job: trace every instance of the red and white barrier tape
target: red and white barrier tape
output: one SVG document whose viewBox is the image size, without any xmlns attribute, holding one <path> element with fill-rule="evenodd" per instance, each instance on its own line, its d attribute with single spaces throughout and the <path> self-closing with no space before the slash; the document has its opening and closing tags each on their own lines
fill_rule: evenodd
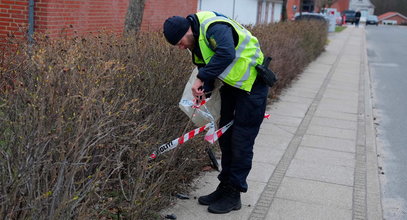
<svg viewBox="0 0 407 220">
<path fill-rule="evenodd" d="M 217 141 L 219 137 L 225 133 L 232 125 L 234 121 L 233 120 L 221 128 L 216 131 L 215 132 L 214 126 L 210 128 L 206 135 L 204 139 L 210 143 L 213 144 Z"/>
<path fill-rule="evenodd" d="M 233 120 L 221 128 L 215 131 L 215 123 L 211 122 L 201 127 L 195 129 L 183 135 L 182 136 L 171 141 L 158 147 L 157 150 L 152 153 L 149 157 L 150 160 L 156 159 L 156 157 L 166 152 L 171 150 L 184 143 L 196 136 L 200 133 L 209 128 L 209 129 L 204 138 L 207 141 L 212 144 L 213 144 L 232 126 L 234 121 Z M 192 104 L 191 107 L 194 108 L 198 109 L 207 102 L 204 99 L 201 103 L 197 104 Z M 264 118 L 269 119 L 270 115 L 271 114 L 265 114 Z M 210 114 L 209 111 L 208 114 Z"/>
<path fill-rule="evenodd" d="M 183 135 L 182 136 L 171 141 L 158 147 L 157 150 L 152 153 L 149 157 L 149 159 L 154 159 L 159 155 L 175 148 L 179 145 L 184 143 L 191 139 L 211 126 L 213 127 L 212 123 L 208 123 L 208 124 L 193 130 Z"/>
</svg>

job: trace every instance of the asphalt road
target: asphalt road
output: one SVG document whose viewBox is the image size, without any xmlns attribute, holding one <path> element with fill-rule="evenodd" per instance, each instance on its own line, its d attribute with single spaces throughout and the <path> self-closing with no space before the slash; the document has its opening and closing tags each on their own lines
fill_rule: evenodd
<svg viewBox="0 0 407 220">
<path fill-rule="evenodd" d="M 366 26 L 366 33 L 369 67 L 373 87 L 374 109 L 376 120 L 377 138 L 379 157 L 379 162 L 382 167 L 381 183 L 383 212 L 385 219 L 407 219 L 407 26 Z"/>
</svg>

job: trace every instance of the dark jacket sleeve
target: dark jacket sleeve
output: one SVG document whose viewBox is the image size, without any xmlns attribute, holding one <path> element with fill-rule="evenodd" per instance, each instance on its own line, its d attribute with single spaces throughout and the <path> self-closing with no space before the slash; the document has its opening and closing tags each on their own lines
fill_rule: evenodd
<svg viewBox="0 0 407 220">
<path fill-rule="evenodd" d="M 198 76 L 196 76 L 204 82 L 204 86 L 206 84 L 210 87 L 212 87 L 208 84 L 213 84 L 213 80 L 225 70 L 232 62 L 235 58 L 235 44 L 233 36 L 233 30 L 228 24 L 224 23 L 215 23 L 208 28 L 207 33 L 207 38 L 209 42 L 210 47 L 215 53 L 208 64 L 203 67 L 199 68 Z M 213 88 L 208 88 L 205 86 L 205 91 L 209 91 Z"/>
</svg>

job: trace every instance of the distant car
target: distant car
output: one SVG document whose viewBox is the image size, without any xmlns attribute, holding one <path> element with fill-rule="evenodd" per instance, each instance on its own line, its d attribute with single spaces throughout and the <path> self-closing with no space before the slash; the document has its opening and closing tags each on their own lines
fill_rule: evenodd
<svg viewBox="0 0 407 220">
<path fill-rule="evenodd" d="M 345 21 L 347 24 L 349 21 L 352 25 L 354 23 L 356 19 L 355 16 L 356 12 L 353 10 L 345 10 L 341 13 L 342 17 L 345 16 Z"/>
<path fill-rule="evenodd" d="M 366 21 L 366 25 L 376 25 L 377 27 L 378 23 L 378 17 L 374 15 L 368 15 Z"/>
<path fill-rule="evenodd" d="M 322 14 L 309 12 L 302 12 L 301 15 L 297 12 L 295 15 L 294 20 L 318 20 L 326 22 L 328 22 L 328 20 L 326 16 Z"/>
</svg>

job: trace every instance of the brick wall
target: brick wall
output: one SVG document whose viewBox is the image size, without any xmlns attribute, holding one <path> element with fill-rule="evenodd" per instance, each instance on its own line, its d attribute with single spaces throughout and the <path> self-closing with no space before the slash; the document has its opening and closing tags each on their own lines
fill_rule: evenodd
<svg viewBox="0 0 407 220">
<path fill-rule="evenodd" d="M 68 35 L 72 35 L 73 33 L 82 34 L 106 30 L 121 33 L 123 32 L 125 18 L 128 6 L 128 0 L 36 0 L 35 11 L 35 31 L 48 34 L 49 36 Z"/>
<path fill-rule="evenodd" d="M 28 0 L 0 0 L 0 43 L 5 41 L 5 38 L 10 35 L 13 35 L 17 37 L 22 37 L 24 36 L 28 26 Z"/>
<path fill-rule="evenodd" d="M 287 0 L 286 8 L 287 12 L 287 19 L 290 20 L 294 18 L 295 12 L 299 12 L 300 2 L 300 0 Z M 296 10 L 294 12 L 293 8 L 294 4 L 296 6 Z"/>
<path fill-rule="evenodd" d="M 400 16 L 396 14 L 396 15 L 389 17 L 383 20 L 393 20 L 397 21 L 397 24 L 407 24 L 407 19 L 402 17 L 403 16 Z"/>
<path fill-rule="evenodd" d="M 75 33 L 80 35 L 92 32 L 96 32 L 106 30 L 118 33 L 122 33 L 124 29 L 125 16 L 127 12 L 129 0 L 35 0 L 35 22 L 34 29 L 35 33 L 44 33 L 51 37 L 65 36 L 69 36 Z M 163 22 L 169 17 L 173 15 L 185 16 L 197 11 L 198 0 L 146 0 L 144 13 L 141 26 L 141 31 L 161 31 Z M 24 37 L 27 31 L 28 23 L 28 0 L 0 0 L 0 43 L 3 42 L 8 35 L 13 35 L 19 37 Z"/>
<path fill-rule="evenodd" d="M 146 2 L 142 21 L 141 28 L 142 31 L 162 31 L 162 26 L 165 20 L 169 17 L 174 16 L 172 15 L 186 16 L 193 13 L 197 13 L 198 0 L 146 0 Z"/>
<path fill-rule="evenodd" d="M 335 8 L 339 11 L 337 12 L 342 12 L 342 11 L 350 9 L 349 8 L 349 0 L 344 1 L 342 0 L 337 0 L 336 2 L 332 4 L 331 8 Z"/>
</svg>

